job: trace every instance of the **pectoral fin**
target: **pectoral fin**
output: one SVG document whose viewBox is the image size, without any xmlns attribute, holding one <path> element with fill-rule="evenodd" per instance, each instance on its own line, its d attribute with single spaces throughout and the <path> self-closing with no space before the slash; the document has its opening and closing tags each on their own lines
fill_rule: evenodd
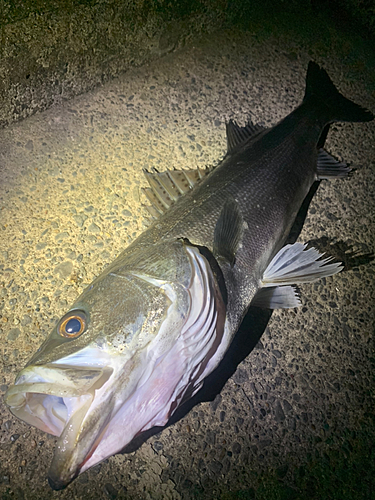
<svg viewBox="0 0 375 500">
<path fill-rule="evenodd" d="M 213 254 L 218 258 L 223 258 L 232 265 L 234 264 L 236 252 L 241 241 L 243 229 L 243 218 L 238 206 L 238 203 L 233 198 L 229 198 L 225 203 L 218 220 L 214 231 Z"/>
</svg>

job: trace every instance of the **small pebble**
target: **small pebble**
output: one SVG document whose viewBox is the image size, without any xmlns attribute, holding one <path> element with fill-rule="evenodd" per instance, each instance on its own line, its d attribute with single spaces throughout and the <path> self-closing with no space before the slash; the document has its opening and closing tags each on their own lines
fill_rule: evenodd
<svg viewBox="0 0 375 500">
<path fill-rule="evenodd" d="M 116 499 L 118 494 L 117 490 L 114 487 L 111 483 L 106 483 L 104 486 L 104 491 L 108 498 L 109 498 L 112 500 Z"/>
</svg>

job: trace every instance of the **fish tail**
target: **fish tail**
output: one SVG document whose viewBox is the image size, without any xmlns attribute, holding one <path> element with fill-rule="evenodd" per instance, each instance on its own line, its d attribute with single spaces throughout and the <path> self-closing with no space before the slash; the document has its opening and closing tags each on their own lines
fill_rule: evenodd
<svg viewBox="0 0 375 500">
<path fill-rule="evenodd" d="M 337 121 L 360 122 L 366 122 L 374 119 L 374 115 L 369 111 L 343 96 L 337 89 L 324 69 L 314 62 L 310 61 L 307 72 L 306 79 L 306 88 L 304 101 L 309 101 L 314 100 L 314 104 L 320 103 L 317 108 L 322 117 L 325 124 Z"/>
</svg>

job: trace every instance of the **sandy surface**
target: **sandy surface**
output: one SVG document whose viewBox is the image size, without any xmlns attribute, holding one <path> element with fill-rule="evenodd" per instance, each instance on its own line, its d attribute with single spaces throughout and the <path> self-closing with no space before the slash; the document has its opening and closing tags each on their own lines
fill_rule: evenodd
<svg viewBox="0 0 375 500">
<path fill-rule="evenodd" d="M 141 169 L 205 166 L 216 163 L 226 152 L 225 121 L 232 118 L 244 124 L 248 118 L 269 126 L 288 114 L 303 98 L 306 66 L 311 57 L 324 66 L 342 93 L 375 112 L 375 95 L 365 58 L 355 65 L 349 48 L 339 53 L 340 40 L 327 47 L 305 45 L 291 35 L 275 36 L 242 31 L 228 31 L 202 40 L 147 67 L 136 69 L 99 89 L 0 131 L 0 191 L 1 299 L 0 323 L 3 393 L 75 297 L 145 228 L 146 213 L 140 188 L 146 185 Z M 137 451 L 114 457 L 79 477 L 65 492 L 51 492 L 46 480 L 55 439 L 16 420 L 1 403 L 0 414 L 1 498 L 138 498 L 142 499 L 241 498 L 277 498 L 365 498 L 373 476 L 368 470 L 373 422 L 374 263 L 368 255 L 374 249 L 375 151 L 375 125 L 371 124 L 339 124 L 332 127 L 326 148 L 359 170 L 347 181 L 322 182 L 311 204 L 300 241 L 315 240 L 318 247 L 325 246 L 342 258 L 346 251 L 357 250 L 365 258 L 349 261 L 346 272 L 302 288 L 303 308 L 274 313 L 255 349 L 242 361 L 213 402 L 200 402 L 181 420 L 145 442 Z"/>
</svg>

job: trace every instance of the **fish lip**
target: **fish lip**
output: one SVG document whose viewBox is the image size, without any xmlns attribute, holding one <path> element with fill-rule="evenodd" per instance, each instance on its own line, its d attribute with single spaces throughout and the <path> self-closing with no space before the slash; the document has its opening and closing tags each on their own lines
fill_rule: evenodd
<svg viewBox="0 0 375 500">
<path fill-rule="evenodd" d="M 112 372 L 112 369 L 100 367 L 96 368 L 81 366 L 76 366 L 72 367 L 68 365 L 50 363 L 45 365 L 28 365 L 20 372 L 14 384 L 10 386 L 4 396 L 4 402 L 11 408 L 20 406 L 20 404 L 12 404 L 12 399 L 20 394 L 43 394 L 47 396 L 68 397 L 76 397 L 93 393 L 93 386 L 97 385 L 98 381 L 107 373 L 106 381 Z M 69 385 L 60 380 L 34 380 L 39 377 L 41 378 L 49 375 L 62 374 L 67 371 L 69 371 L 75 374 L 82 374 L 82 378 L 78 377 L 78 383 L 71 380 Z M 86 382 L 81 388 L 79 382 L 88 378 L 89 373 L 92 379 L 92 384 Z"/>
</svg>

